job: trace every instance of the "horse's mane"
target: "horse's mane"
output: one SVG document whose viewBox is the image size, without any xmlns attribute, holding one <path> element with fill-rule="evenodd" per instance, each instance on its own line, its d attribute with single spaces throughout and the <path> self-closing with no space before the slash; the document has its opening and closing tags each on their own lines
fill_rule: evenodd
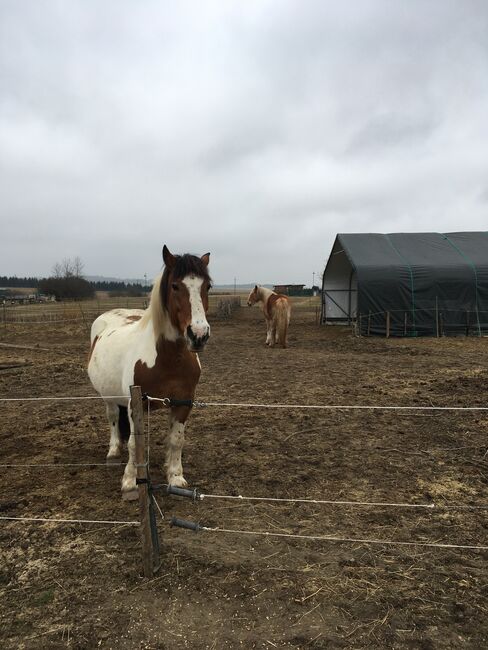
<svg viewBox="0 0 488 650">
<path fill-rule="evenodd" d="M 150 304 L 143 317 L 141 323 L 145 326 L 149 320 L 152 320 L 154 331 L 156 338 L 161 334 L 173 329 L 171 324 L 168 321 L 167 305 L 168 301 L 170 278 L 173 280 L 178 280 L 192 274 L 202 278 L 210 283 L 212 282 L 208 272 L 208 268 L 199 257 L 189 254 L 175 255 L 175 265 L 171 270 L 167 267 L 155 278 L 150 297 Z"/>
</svg>

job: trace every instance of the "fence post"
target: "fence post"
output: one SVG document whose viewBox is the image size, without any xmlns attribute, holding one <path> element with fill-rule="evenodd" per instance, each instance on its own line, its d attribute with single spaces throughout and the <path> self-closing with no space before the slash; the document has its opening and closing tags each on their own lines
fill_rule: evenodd
<svg viewBox="0 0 488 650">
<path fill-rule="evenodd" d="M 144 576 L 149 578 L 153 576 L 154 570 L 153 543 L 152 542 L 150 512 L 150 498 L 147 467 L 145 455 L 144 432 L 144 424 L 142 398 L 141 388 L 138 386 L 130 386 L 130 409 L 134 427 L 135 449 L 138 490 L 140 525 L 140 530 Z"/>
<path fill-rule="evenodd" d="M 369 310 L 368 313 L 367 330 L 367 336 L 370 336 L 371 326 L 371 310 Z"/>
<path fill-rule="evenodd" d="M 386 313 L 386 338 L 389 338 L 390 334 L 390 313 L 388 310 Z"/>
<path fill-rule="evenodd" d="M 438 297 L 436 296 L 435 308 L 435 312 L 436 330 L 436 335 L 438 339 L 439 337 L 439 320 L 438 301 Z"/>
<path fill-rule="evenodd" d="M 85 318 L 85 315 L 82 307 L 81 302 L 78 302 L 79 310 L 80 310 L 83 322 L 88 333 L 90 333 L 90 327 L 89 327 Z"/>
</svg>

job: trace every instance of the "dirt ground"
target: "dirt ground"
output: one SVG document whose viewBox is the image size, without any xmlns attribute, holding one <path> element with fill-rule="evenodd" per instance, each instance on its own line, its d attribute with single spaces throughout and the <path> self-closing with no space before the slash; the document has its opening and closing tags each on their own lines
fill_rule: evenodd
<svg viewBox="0 0 488 650">
<path fill-rule="evenodd" d="M 432 509 L 219 500 L 207 498 L 199 503 L 163 496 L 158 497 L 166 519 L 159 522 L 163 566 L 152 581 L 142 578 L 138 528 L 124 525 L 24 523 L 0 520 L 0 645 L 2 649 L 62 648 L 85 649 L 356 648 L 420 649 L 487 648 L 488 551 L 301 539 L 218 532 L 194 532 L 168 527 L 172 515 L 224 529 L 359 539 L 488 546 L 486 509 L 488 472 L 487 441 L 488 413 L 273 410 L 250 408 L 210 407 L 194 411 L 188 425 L 183 467 L 187 481 L 207 494 L 378 502 L 436 504 Z M 231 320 L 212 319 L 212 338 L 201 358 L 203 370 L 197 398 L 207 401 L 306 404 L 488 406 L 488 339 L 401 339 L 355 338 L 347 328 L 317 327 L 314 306 L 295 306 L 288 349 L 266 349 L 264 325 L 259 309 L 241 308 Z M 121 466 L 104 466 L 109 436 L 101 401 L 1 402 L 0 516 L 136 521 L 138 505 L 120 500 Z M 84 327 L 17 325 L 0 333 L 0 342 L 34 347 L 38 349 L 0 348 L 0 397 L 81 396 L 93 394 L 85 369 L 89 338 Z M 165 414 L 151 416 L 151 469 L 154 480 L 163 480 Z"/>
</svg>

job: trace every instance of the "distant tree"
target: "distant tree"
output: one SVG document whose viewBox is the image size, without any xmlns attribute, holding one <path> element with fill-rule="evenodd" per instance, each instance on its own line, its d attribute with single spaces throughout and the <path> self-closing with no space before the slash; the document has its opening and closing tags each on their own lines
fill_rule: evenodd
<svg viewBox="0 0 488 650">
<path fill-rule="evenodd" d="M 63 271 L 61 263 L 56 263 L 53 267 L 52 271 L 52 275 L 51 277 L 58 279 L 60 279 L 64 277 L 63 275 Z"/>
<path fill-rule="evenodd" d="M 94 295 L 94 290 L 90 283 L 83 278 L 72 277 L 56 278 L 54 277 L 42 279 L 39 283 L 39 288 L 42 293 L 55 296 L 57 300 L 71 300 L 92 298 Z"/>
<path fill-rule="evenodd" d="M 57 300 L 83 299 L 94 297 L 94 289 L 92 285 L 81 276 L 84 267 L 83 263 L 79 257 L 75 257 L 73 261 L 69 258 L 64 258 L 62 262 L 58 262 L 53 266 L 52 277 L 43 279 L 39 283 L 39 289 L 44 293 L 54 295 Z"/>
<path fill-rule="evenodd" d="M 79 278 L 83 277 L 84 264 L 79 256 L 74 257 L 76 258 L 65 258 L 60 262 L 55 263 L 52 270 L 52 277 L 59 279 L 60 278 L 65 278 L 74 277 Z"/>
<path fill-rule="evenodd" d="M 73 261 L 72 263 L 73 269 L 73 275 L 78 278 L 83 278 L 84 264 L 79 256 L 76 256 Z"/>
</svg>

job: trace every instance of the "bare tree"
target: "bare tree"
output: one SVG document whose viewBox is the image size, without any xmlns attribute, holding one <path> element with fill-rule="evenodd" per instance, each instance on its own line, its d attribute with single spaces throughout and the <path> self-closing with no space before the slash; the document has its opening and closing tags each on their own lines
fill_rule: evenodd
<svg viewBox="0 0 488 650">
<path fill-rule="evenodd" d="M 70 278 L 72 277 L 81 278 L 83 275 L 84 264 L 79 256 L 76 256 L 73 260 L 70 258 L 64 258 L 61 262 L 57 262 L 53 267 L 52 273 L 53 277 L 58 279 L 63 278 Z"/>
<path fill-rule="evenodd" d="M 84 264 L 80 257 L 76 256 L 74 259 L 72 264 L 73 268 L 73 273 L 75 277 L 83 277 Z"/>
<path fill-rule="evenodd" d="M 64 258 L 61 263 L 63 277 L 67 278 L 75 276 L 74 275 L 74 273 L 73 264 L 70 258 Z"/>
<path fill-rule="evenodd" d="M 63 277 L 63 270 L 61 265 L 58 261 L 53 267 L 52 272 L 52 276 L 57 279 L 59 279 Z"/>
</svg>

